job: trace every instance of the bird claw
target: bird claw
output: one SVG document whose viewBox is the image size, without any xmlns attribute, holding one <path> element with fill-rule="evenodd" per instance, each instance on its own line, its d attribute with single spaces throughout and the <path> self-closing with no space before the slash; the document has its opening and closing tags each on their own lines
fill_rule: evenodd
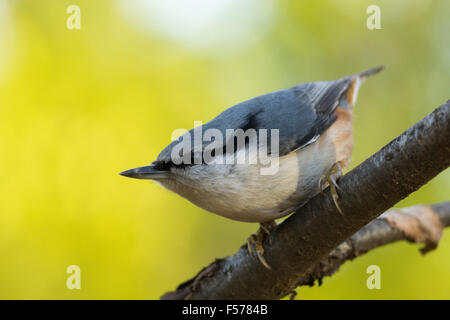
<svg viewBox="0 0 450 320">
<path fill-rule="evenodd" d="M 272 269 L 265 259 L 264 256 L 264 251 L 263 242 L 265 234 L 269 235 L 276 225 L 275 221 L 269 221 L 271 222 L 261 223 L 260 227 L 256 233 L 257 234 L 252 234 L 249 238 L 247 242 L 247 248 L 250 254 L 253 258 L 257 258 L 263 266 L 269 270 L 273 270 Z"/>
<path fill-rule="evenodd" d="M 336 162 L 331 168 L 327 174 L 320 177 L 319 182 L 320 192 L 322 193 L 324 189 L 329 186 L 330 188 L 330 193 L 332 197 L 334 203 L 338 211 L 342 215 L 344 215 L 343 212 L 338 203 L 339 195 L 337 190 L 343 192 L 339 185 L 338 186 L 337 181 L 342 175 L 342 167 L 340 162 Z"/>
<path fill-rule="evenodd" d="M 253 258 L 256 258 L 254 254 L 253 247 L 255 243 L 256 239 L 256 238 L 255 234 L 253 234 L 248 238 L 247 243 L 247 247 L 248 251 Z"/>
</svg>

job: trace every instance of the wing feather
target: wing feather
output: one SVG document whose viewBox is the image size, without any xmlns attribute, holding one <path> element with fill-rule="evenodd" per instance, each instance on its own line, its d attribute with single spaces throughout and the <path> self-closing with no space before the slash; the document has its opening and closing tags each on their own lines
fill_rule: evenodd
<svg viewBox="0 0 450 320">
<path fill-rule="evenodd" d="M 279 155 L 282 156 L 300 148 L 303 148 L 313 143 L 336 121 L 337 117 L 334 113 L 341 97 L 348 89 L 351 83 L 351 78 L 347 77 L 338 80 L 326 82 L 313 82 L 303 84 L 257 97 L 238 104 L 226 110 L 209 122 L 202 126 L 202 133 L 209 129 L 218 129 L 225 138 L 227 129 L 255 129 L 258 133 L 258 129 L 268 129 L 268 148 L 270 153 L 271 139 L 270 129 L 279 129 Z M 180 143 L 189 143 L 194 147 L 194 128 L 177 140 L 173 142 L 162 151 L 155 162 L 157 167 L 166 170 L 174 165 L 171 158 L 172 148 Z M 202 153 L 211 142 L 207 141 L 202 143 L 201 147 L 196 150 L 189 149 L 192 155 L 191 159 L 195 158 L 197 153 Z"/>
</svg>

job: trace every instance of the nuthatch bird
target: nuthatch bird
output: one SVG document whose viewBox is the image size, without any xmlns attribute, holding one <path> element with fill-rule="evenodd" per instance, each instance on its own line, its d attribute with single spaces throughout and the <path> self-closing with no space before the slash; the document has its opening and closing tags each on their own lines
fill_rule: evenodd
<svg viewBox="0 0 450 320">
<path fill-rule="evenodd" d="M 187 199 L 203 209 L 230 219 L 248 222 L 260 222 L 260 229 L 248 239 L 248 248 L 251 255 L 258 258 L 263 265 L 270 269 L 263 256 L 264 251 L 262 243 L 265 233 L 269 233 L 276 224 L 274 220 L 293 212 L 328 186 L 337 209 L 342 214 L 338 204 L 337 181 L 342 174 L 342 169 L 348 166 L 353 148 L 352 123 L 353 109 L 361 83 L 369 76 L 381 71 L 383 67 L 373 69 L 332 81 L 306 83 L 260 96 L 238 104 L 226 110 L 209 122 L 187 132 L 165 148 L 151 165 L 124 171 L 120 175 L 140 179 L 150 179 Z M 263 147 L 264 136 L 270 142 L 265 147 L 269 159 L 277 161 L 277 170 L 264 174 L 262 170 L 268 165 L 252 161 L 259 157 L 258 150 L 247 134 L 243 143 L 236 145 L 236 134 L 228 134 L 232 132 L 256 132 L 256 146 Z M 249 157 L 247 162 L 231 161 L 244 154 Z M 203 157 L 207 153 L 210 159 L 206 161 Z"/>
</svg>

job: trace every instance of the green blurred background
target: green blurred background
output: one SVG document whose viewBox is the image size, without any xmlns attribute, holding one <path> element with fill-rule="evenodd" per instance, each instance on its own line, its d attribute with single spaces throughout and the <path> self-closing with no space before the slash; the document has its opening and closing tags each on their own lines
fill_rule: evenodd
<svg viewBox="0 0 450 320">
<path fill-rule="evenodd" d="M 252 97 L 307 81 L 333 79 L 383 64 L 388 68 L 363 86 L 355 111 L 355 147 L 352 166 L 359 163 L 449 98 L 450 62 L 450 2 L 446 0 L 361 1 L 209 0 L 109 1 L 0 0 L 0 298 L 31 299 L 155 299 L 190 277 L 215 258 L 233 254 L 258 225 L 231 221 L 208 213 L 151 182 L 138 181 L 118 176 L 119 171 L 150 163 L 170 140 L 172 132 L 178 128 L 192 128 L 194 120 L 208 121 L 227 107 Z M 335 276 L 325 279 L 322 287 L 300 288 L 300 299 L 337 299 L 450 298 L 450 232 L 446 231 L 438 249 L 424 257 L 419 254 L 417 245 L 399 243 L 379 249 L 343 266 Z M 450 175 L 448 170 L 400 203 L 398 207 L 450 200 Z M 67 290 L 66 285 L 66 267 L 79 264 L 81 271 L 81 290 Z M 381 7 L 381 30 L 368 30 L 366 9 L 371 3 Z M 381 267 L 381 290 L 368 290 L 366 269 L 371 263 Z M 72 3 L 81 7 L 81 30 L 68 30 L 66 9 Z"/>
</svg>

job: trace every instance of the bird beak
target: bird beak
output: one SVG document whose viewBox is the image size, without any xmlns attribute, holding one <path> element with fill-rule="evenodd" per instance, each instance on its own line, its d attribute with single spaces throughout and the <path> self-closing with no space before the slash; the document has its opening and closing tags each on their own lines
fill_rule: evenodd
<svg viewBox="0 0 450 320">
<path fill-rule="evenodd" d="M 167 177 L 168 173 L 167 171 L 156 170 L 153 165 L 149 165 L 151 166 L 146 166 L 135 168 L 121 172 L 120 175 L 132 178 L 139 179 L 155 179 L 155 180 L 168 178 Z"/>
</svg>

